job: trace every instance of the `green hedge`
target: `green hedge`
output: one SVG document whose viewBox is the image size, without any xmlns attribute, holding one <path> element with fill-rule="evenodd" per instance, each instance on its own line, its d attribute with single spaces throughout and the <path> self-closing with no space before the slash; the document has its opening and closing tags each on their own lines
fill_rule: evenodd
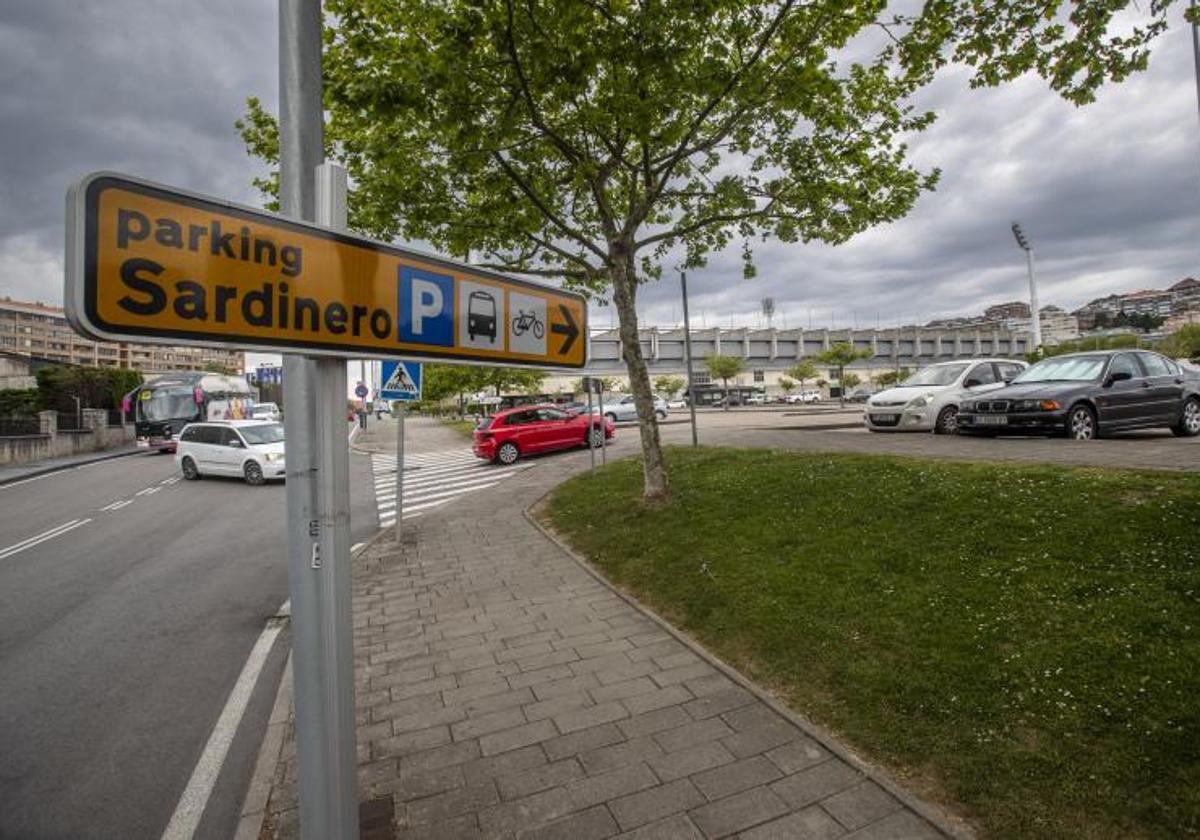
<svg viewBox="0 0 1200 840">
<path fill-rule="evenodd" d="M 42 368 L 36 372 L 40 407 L 45 410 L 55 410 L 65 412 L 74 412 L 76 408 L 75 398 L 79 397 L 81 408 L 120 409 L 122 397 L 142 384 L 143 378 L 139 372 L 130 370 L 63 365 Z"/>
<path fill-rule="evenodd" d="M 37 388 L 30 389 L 0 389 L 0 417 L 19 416 L 29 416 L 35 414 L 39 409 L 39 399 L 40 393 Z"/>
</svg>

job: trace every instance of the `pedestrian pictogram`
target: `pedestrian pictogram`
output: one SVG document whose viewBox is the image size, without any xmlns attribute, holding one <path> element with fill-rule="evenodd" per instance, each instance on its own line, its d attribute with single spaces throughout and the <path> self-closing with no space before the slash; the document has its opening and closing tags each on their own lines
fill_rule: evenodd
<svg viewBox="0 0 1200 840">
<path fill-rule="evenodd" d="M 382 399 L 400 401 L 419 401 L 421 397 L 421 384 L 423 372 L 422 365 L 414 362 L 383 362 L 382 367 L 382 375 L 384 384 L 380 391 L 379 395 Z"/>
</svg>

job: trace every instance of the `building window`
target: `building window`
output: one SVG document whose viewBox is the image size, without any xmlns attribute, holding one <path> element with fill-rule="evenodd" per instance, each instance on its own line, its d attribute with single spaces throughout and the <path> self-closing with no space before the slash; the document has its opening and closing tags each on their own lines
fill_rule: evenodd
<svg viewBox="0 0 1200 840">
<path fill-rule="evenodd" d="M 760 370 L 753 370 L 753 382 L 758 383 L 765 383 L 765 376 L 764 371 Z"/>
<path fill-rule="evenodd" d="M 706 385 L 711 384 L 711 376 L 705 372 L 695 372 L 692 377 L 694 385 Z"/>
</svg>

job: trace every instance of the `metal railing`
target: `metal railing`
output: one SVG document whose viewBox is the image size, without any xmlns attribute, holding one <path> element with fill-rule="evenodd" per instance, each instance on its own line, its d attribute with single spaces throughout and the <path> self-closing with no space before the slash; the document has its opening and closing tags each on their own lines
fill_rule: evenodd
<svg viewBox="0 0 1200 840">
<path fill-rule="evenodd" d="M 36 415 L 27 415 L 23 416 L 14 416 L 0 417 L 0 437 L 24 436 L 40 434 L 40 421 Z"/>
</svg>

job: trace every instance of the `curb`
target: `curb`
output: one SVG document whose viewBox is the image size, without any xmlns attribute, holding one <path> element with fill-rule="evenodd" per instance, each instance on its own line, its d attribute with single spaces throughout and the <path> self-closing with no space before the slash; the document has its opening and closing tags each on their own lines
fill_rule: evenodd
<svg viewBox="0 0 1200 840">
<path fill-rule="evenodd" d="M 861 772 L 893 796 L 905 806 L 929 822 L 942 833 L 955 840 L 975 840 L 976 834 L 966 823 L 940 808 L 919 798 L 895 781 L 886 771 L 862 758 L 843 745 L 832 733 L 790 709 L 769 693 L 709 651 L 701 644 L 615 585 L 553 530 L 539 521 L 533 511 L 542 508 L 555 488 L 552 488 L 522 512 L 525 519 L 597 581 L 686 646 L 694 653 L 720 671 L 833 754 Z"/>
<path fill-rule="evenodd" d="M 0 486 L 75 468 L 81 466 L 114 459 L 142 454 L 150 454 L 150 451 L 143 449 L 135 449 L 130 451 L 123 451 L 101 455 L 96 457 L 78 461 L 74 461 L 68 464 L 58 464 L 36 469 L 19 475 L 0 479 Z"/>
<path fill-rule="evenodd" d="M 294 696 L 294 685 L 292 677 L 292 654 L 290 650 L 250 780 L 239 813 L 239 820 L 233 840 L 260 840 L 267 823 L 270 800 L 274 787 L 274 781 L 281 756 Z M 393 532 L 391 528 L 379 530 L 361 545 L 357 552 L 352 552 L 351 559 L 355 560 L 380 540 Z M 287 617 L 290 622 L 290 609 Z"/>
</svg>

